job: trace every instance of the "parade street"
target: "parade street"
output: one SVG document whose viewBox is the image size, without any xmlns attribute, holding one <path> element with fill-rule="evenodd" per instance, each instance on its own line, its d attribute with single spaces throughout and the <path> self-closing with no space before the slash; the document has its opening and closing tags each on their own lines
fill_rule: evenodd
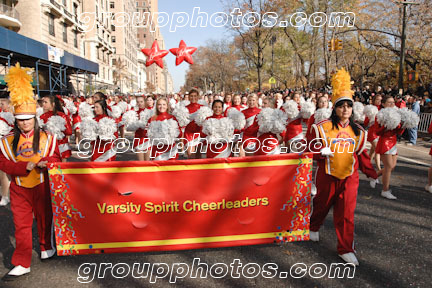
<svg viewBox="0 0 432 288">
<path fill-rule="evenodd" d="M 364 175 L 361 176 L 355 219 L 355 240 L 357 256 L 361 265 L 355 269 L 355 276 L 351 279 L 330 278 L 326 275 L 316 280 L 308 275 L 298 279 L 285 274 L 286 278 L 281 277 L 281 271 L 289 272 L 292 266 L 298 263 L 304 263 L 309 267 L 315 263 L 323 263 L 327 265 L 344 262 L 336 254 L 336 238 L 331 212 L 320 231 L 320 242 L 297 242 L 278 245 L 245 246 L 228 248 L 145 253 L 103 254 L 61 257 L 57 256 L 45 262 L 40 262 L 36 239 L 34 245 L 31 272 L 14 282 L 1 282 L 0 287 L 164 287 L 175 285 L 186 287 L 346 287 L 430 287 L 432 276 L 430 272 L 432 249 L 432 195 L 424 190 L 427 180 L 427 171 L 430 159 L 428 153 L 430 145 L 426 142 L 419 139 L 418 145 L 413 147 L 401 142 L 398 146 L 399 155 L 398 164 L 392 178 L 391 187 L 398 200 L 390 201 L 380 196 L 381 184 L 372 190 Z M 103 278 L 98 278 L 97 274 L 89 284 L 83 284 L 77 281 L 79 266 L 85 263 L 112 263 L 113 267 L 116 263 L 125 263 L 132 267 L 134 263 L 166 263 L 170 267 L 175 263 L 185 263 L 191 266 L 195 257 L 210 266 L 216 263 L 224 263 L 228 265 L 238 258 L 242 264 L 256 263 L 262 267 L 265 263 L 276 263 L 278 267 L 278 275 L 271 279 L 260 276 L 253 278 L 234 278 L 229 274 L 221 279 L 184 277 L 176 279 L 176 284 L 170 284 L 168 276 L 151 283 L 148 278 L 136 279 L 130 275 L 121 279 L 115 279 L 108 269 Z M 0 225 L 0 259 L 2 263 L 0 267 L 0 274 L 6 274 L 11 267 L 11 257 L 14 250 L 14 232 L 12 216 L 9 206 L 0 209 L 1 220 Z M 118 160 L 132 160 L 133 154 L 124 154 Z M 34 226 L 33 238 L 37 234 Z"/>
</svg>

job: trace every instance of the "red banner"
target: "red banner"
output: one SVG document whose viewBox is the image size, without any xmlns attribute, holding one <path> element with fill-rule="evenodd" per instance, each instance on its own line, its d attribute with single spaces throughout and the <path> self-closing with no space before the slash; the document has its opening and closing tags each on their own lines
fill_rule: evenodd
<svg viewBox="0 0 432 288">
<path fill-rule="evenodd" d="M 71 163 L 52 163 L 49 168 L 49 173 L 58 255 L 192 249 L 309 240 L 310 197 L 312 160 L 312 154 L 283 154 L 285 155 L 239 158 L 149 162 Z"/>
</svg>

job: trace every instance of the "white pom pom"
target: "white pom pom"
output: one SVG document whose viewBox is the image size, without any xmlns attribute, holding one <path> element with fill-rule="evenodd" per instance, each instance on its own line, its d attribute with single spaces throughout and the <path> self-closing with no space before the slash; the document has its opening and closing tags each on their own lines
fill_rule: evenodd
<svg viewBox="0 0 432 288">
<path fill-rule="evenodd" d="M 200 99 L 200 101 L 199 99 L 197 103 L 201 105 L 206 106 L 208 107 L 208 103 L 203 99 Z"/>
<path fill-rule="evenodd" d="M 128 104 L 126 102 L 122 101 L 121 101 L 115 106 L 114 107 L 118 106 L 116 107 L 119 107 L 121 110 L 121 114 L 125 113 L 128 107 Z"/>
<path fill-rule="evenodd" d="M 6 123 L 5 121 L 1 120 L 0 121 L 0 137 L 2 137 L 10 133 L 10 132 L 13 128 Z"/>
<path fill-rule="evenodd" d="M 203 122 L 203 133 L 207 135 L 208 142 L 213 143 L 222 142 L 226 142 L 230 141 L 233 137 L 234 131 L 234 127 L 232 121 L 228 118 L 224 117 L 219 119 L 213 118 L 208 119 Z"/>
<path fill-rule="evenodd" d="M 129 126 L 129 125 L 138 121 L 138 113 L 137 115 L 136 111 L 131 110 L 126 112 L 125 112 L 120 123 L 122 125 Z"/>
<path fill-rule="evenodd" d="M 314 114 L 316 107 L 314 103 L 310 102 L 305 102 L 301 104 L 301 110 L 300 112 L 303 119 L 308 119 Z"/>
<path fill-rule="evenodd" d="M 188 100 L 184 100 L 180 102 L 180 105 L 184 107 L 188 106 L 189 104 L 190 106 L 190 101 Z"/>
<path fill-rule="evenodd" d="M 330 118 L 332 113 L 332 109 L 328 108 L 321 108 L 317 110 L 316 111 L 314 115 L 315 121 L 314 125 L 322 121 Z"/>
<path fill-rule="evenodd" d="M 14 125 L 15 119 L 14 115 L 10 112 L 0 112 L 0 118 L 2 118 L 6 120 L 8 125 Z"/>
<path fill-rule="evenodd" d="M 195 117 L 195 121 L 197 125 L 202 126 L 205 120 L 209 117 L 213 115 L 213 113 L 212 109 L 206 106 L 202 106 L 196 113 Z"/>
<path fill-rule="evenodd" d="M 259 114 L 258 113 L 257 117 L 259 128 L 259 132 L 262 133 L 267 133 L 271 131 L 273 127 L 273 109 L 271 108 L 263 108 Z"/>
<path fill-rule="evenodd" d="M 75 114 L 77 112 L 77 108 L 74 104 L 73 101 L 71 101 L 67 99 L 63 99 L 65 103 L 65 108 L 69 111 L 71 115 Z"/>
<path fill-rule="evenodd" d="M 81 124 L 81 128 L 80 128 L 82 135 L 83 139 L 86 139 L 92 141 L 96 140 L 98 135 L 97 134 L 97 126 L 98 124 L 94 119 L 90 118 L 83 118 Z"/>
<path fill-rule="evenodd" d="M 177 105 L 177 104 L 175 99 L 171 98 L 169 101 L 170 106 L 173 111 L 176 107 Z"/>
<path fill-rule="evenodd" d="M 115 133 L 117 132 L 117 125 L 114 119 L 107 117 L 103 117 L 105 118 L 100 119 L 98 123 L 97 129 L 97 133 L 100 139 L 105 140 L 113 140 L 117 137 L 115 137 Z"/>
<path fill-rule="evenodd" d="M 374 105 L 368 105 L 364 107 L 364 114 L 370 121 L 370 123 L 372 123 L 374 122 L 376 117 L 378 113 L 378 108 Z"/>
<path fill-rule="evenodd" d="M 115 119 L 120 118 L 122 114 L 122 110 L 120 106 L 118 105 L 114 105 L 116 106 L 112 106 L 110 116 L 111 117 Z"/>
<path fill-rule="evenodd" d="M 234 108 L 232 108 L 228 110 L 227 116 L 231 119 L 235 129 L 237 130 L 241 130 L 245 127 L 246 123 L 246 119 L 244 114 L 236 109 Z"/>
<path fill-rule="evenodd" d="M 299 113 L 300 113 L 298 109 L 298 105 L 295 101 L 291 100 L 288 100 L 283 106 L 283 108 L 289 119 L 293 119 L 297 117 L 298 117 Z"/>
<path fill-rule="evenodd" d="M 380 125 L 385 127 L 388 130 L 393 130 L 397 128 L 401 122 L 401 116 L 398 112 L 398 108 L 394 108 L 393 106 L 392 108 L 388 107 L 390 108 L 385 108 L 380 110 L 377 115 L 377 121 Z"/>
<path fill-rule="evenodd" d="M 272 117 L 273 119 L 273 126 L 271 132 L 275 134 L 279 134 L 286 130 L 286 125 L 288 118 L 287 114 L 282 111 L 283 110 L 278 109 L 274 109 Z"/>
<path fill-rule="evenodd" d="M 93 110 L 91 106 L 85 102 L 84 102 L 80 104 L 79 109 L 79 115 L 82 119 L 87 118 L 92 118 L 94 117 L 94 113 Z"/>
<path fill-rule="evenodd" d="M 361 102 L 354 102 L 353 107 L 353 120 L 358 123 L 363 123 L 365 119 L 364 110 L 365 107 L 364 106 Z"/>
<path fill-rule="evenodd" d="M 401 116 L 402 128 L 404 129 L 408 129 L 417 128 L 420 120 L 419 116 L 414 112 L 410 110 L 407 109 L 409 108 L 401 108 L 403 109 L 399 109 L 398 111 Z"/>
<path fill-rule="evenodd" d="M 43 127 L 49 132 L 52 134 L 57 136 L 57 139 L 63 139 L 65 136 L 63 132 L 66 128 L 66 120 L 60 116 L 51 116 Z"/>
<path fill-rule="evenodd" d="M 171 145 L 175 143 L 176 139 L 179 135 L 180 131 L 178 127 L 178 123 L 172 119 L 168 119 L 161 121 L 152 121 L 149 126 L 148 131 L 148 136 L 152 144 L 155 145 L 161 144 L 164 145 Z"/>
<path fill-rule="evenodd" d="M 182 105 L 178 105 L 174 110 L 172 113 L 173 116 L 175 116 L 180 126 L 180 127 L 184 127 L 188 125 L 190 122 L 189 114 L 189 110 L 184 106 Z"/>
<path fill-rule="evenodd" d="M 44 114 L 44 111 L 42 107 L 38 107 L 36 110 L 36 116 L 39 117 L 43 114 Z"/>
<path fill-rule="evenodd" d="M 302 95 L 300 98 L 300 105 L 303 105 L 306 101 L 304 97 Z"/>
<path fill-rule="evenodd" d="M 138 126 L 139 128 L 144 129 L 147 125 L 150 118 L 155 115 L 155 110 L 151 109 L 146 109 L 140 113 L 139 117 Z"/>
</svg>

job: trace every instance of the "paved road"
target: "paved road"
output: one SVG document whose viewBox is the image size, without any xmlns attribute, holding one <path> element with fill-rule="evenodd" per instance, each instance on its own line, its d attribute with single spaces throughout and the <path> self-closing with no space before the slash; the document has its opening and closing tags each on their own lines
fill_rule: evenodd
<svg viewBox="0 0 432 288">
<path fill-rule="evenodd" d="M 380 185 L 373 191 L 362 174 L 356 213 L 356 247 L 360 266 L 356 269 L 354 279 L 332 279 L 327 276 L 317 279 L 308 276 L 298 279 L 289 276 L 285 279 L 280 279 L 280 272 L 276 278 L 268 279 L 261 276 L 249 279 L 244 277 L 238 279 L 228 276 L 221 279 L 205 278 L 186 278 L 177 280 L 177 285 L 184 287 L 244 287 L 248 286 L 267 287 L 430 287 L 432 280 L 431 270 L 432 264 L 432 194 L 423 191 L 427 181 L 427 171 L 430 160 L 428 143 L 421 141 L 417 147 L 409 147 L 403 144 L 399 144 L 400 159 L 392 178 L 392 189 L 398 200 L 392 201 L 379 197 Z M 38 249 L 35 247 L 31 274 L 13 283 L 0 282 L 0 287 L 81 287 L 85 284 L 77 282 L 78 268 L 84 263 L 127 263 L 132 267 L 133 263 L 167 263 L 170 267 L 174 263 L 186 263 L 191 265 L 195 257 L 211 266 L 216 263 L 230 264 L 235 259 L 239 259 L 243 265 L 250 263 L 256 263 L 262 266 L 267 263 L 277 263 L 279 271 L 288 271 L 297 263 L 303 263 L 310 267 L 315 263 L 323 263 L 327 265 L 341 262 L 336 253 L 336 237 L 330 212 L 320 233 L 321 241 L 317 243 L 307 242 L 290 243 L 281 245 L 270 245 L 187 251 L 144 253 L 88 255 L 65 257 L 57 257 L 47 262 L 41 262 L 38 257 Z M 12 219 L 9 207 L 0 209 L 0 275 L 6 273 L 11 267 L 10 262 L 14 244 Z M 167 279 L 159 279 L 152 285 L 148 279 L 136 279 L 131 276 L 121 279 L 114 278 L 107 269 L 106 278 L 97 278 L 83 287 L 166 287 L 170 285 Z"/>
</svg>

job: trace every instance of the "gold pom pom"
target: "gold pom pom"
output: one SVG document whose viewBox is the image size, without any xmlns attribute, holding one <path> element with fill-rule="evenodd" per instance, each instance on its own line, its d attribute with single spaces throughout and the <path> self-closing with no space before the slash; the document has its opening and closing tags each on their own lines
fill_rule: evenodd
<svg viewBox="0 0 432 288">
<path fill-rule="evenodd" d="M 16 66 L 10 68 L 8 73 L 5 76 L 5 82 L 7 83 L 8 89 L 10 93 L 10 99 L 13 106 L 20 106 L 21 104 L 34 101 L 34 97 L 33 88 L 31 84 L 32 80 L 32 76 L 30 74 L 32 70 L 29 68 L 21 68 L 19 63 L 17 63 Z"/>
<path fill-rule="evenodd" d="M 344 92 L 346 93 L 350 91 L 351 95 L 355 92 L 351 90 L 351 78 L 348 72 L 343 68 L 339 70 L 333 75 L 331 82 L 333 89 L 333 93 L 336 97 L 341 95 L 343 91 Z"/>
</svg>

